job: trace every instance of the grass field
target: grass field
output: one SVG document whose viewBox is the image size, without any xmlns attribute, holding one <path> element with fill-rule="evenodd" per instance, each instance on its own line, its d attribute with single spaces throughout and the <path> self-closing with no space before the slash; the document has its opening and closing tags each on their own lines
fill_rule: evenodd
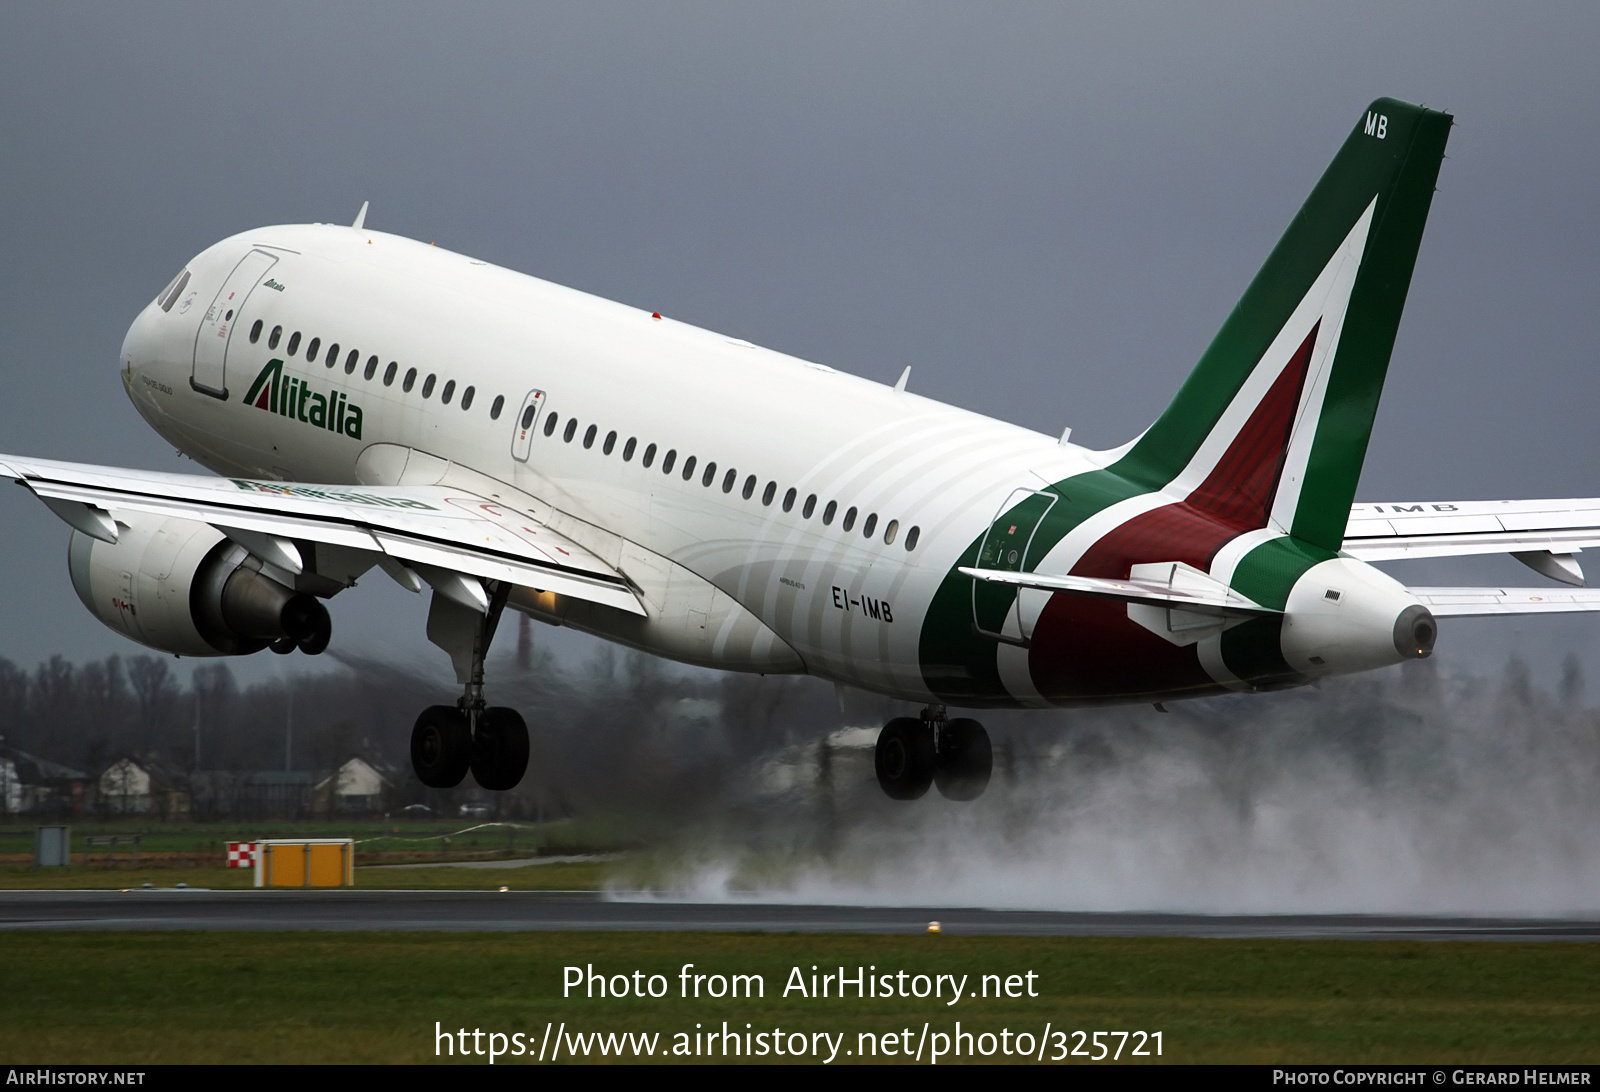
<svg viewBox="0 0 1600 1092">
<path fill-rule="evenodd" d="M 206 868 L 226 863 L 226 843 L 271 838 L 321 837 L 355 839 L 359 864 L 383 861 L 438 860 L 612 852 L 626 848 L 615 823 L 605 819 L 499 823 L 489 819 L 353 818 L 344 819 L 199 822 L 195 821 L 87 820 L 69 824 L 74 865 L 92 868 L 130 868 L 134 864 L 169 868 Z M 32 861 L 34 824 L 0 824 L 0 883 L 4 883 L 5 865 L 24 865 Z M 111 836 L 140 839 L 137 848 L 127 842 L 114 846 L 89 842 Z"/>
<path fill-rule="evenodd" d="M 410 1062 L 435 1060 L 435 1027 L 517 1033 L 537 1044 L 548 1022 L 574 1032 L 660 1032 L 656 1059 L 696 1026 L 842 1034 L 837 1062 L 859 1061 L 860 1033 L 931 1032 L 1010 1032 L 1058 1029 L 1162 1031 L 1163 1062 L 1594 1062 L 1600 1058 L 1600 946 L 1556 944 L 796 935 L 527 933 L 511 934 L 0 933 L 0 1057 L 17 1063 L 300 1062 Z M 953 1008 L 934 1000 L 782 997 L 792 966 L 809 976 L 811 965 L 973 976 L 1035 973 L 1039 997 L 965 999 Z M 562 967 L 592 965 L 601 973 L 660 973 L 671 988 L 662 1000 L 561 998 Z M 678 973 L 685 962 L 701 973 L 761 974 L 766 995 L 746 1000 L 680 999 Z"/>
</svg>

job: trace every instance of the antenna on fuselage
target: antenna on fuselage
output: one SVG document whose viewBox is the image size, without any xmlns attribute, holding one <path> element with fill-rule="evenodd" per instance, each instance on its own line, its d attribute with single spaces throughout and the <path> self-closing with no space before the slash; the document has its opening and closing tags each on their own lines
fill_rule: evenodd
<svg viewBox="0 0 1600 1092">
<path fill-rule="evenodd" d="M 369 206 L 369 201 L 363 201 L 360 209 L 352 225 L 353 229 L 360 231 L 364 229 L 364 222 Z"/>
<path fill-rule="evenodd" d="M 911 366 L 907 365 L 894 385 L 893 389 L 897 392 L 905 392 L 911 370 Z"/>
</svg>

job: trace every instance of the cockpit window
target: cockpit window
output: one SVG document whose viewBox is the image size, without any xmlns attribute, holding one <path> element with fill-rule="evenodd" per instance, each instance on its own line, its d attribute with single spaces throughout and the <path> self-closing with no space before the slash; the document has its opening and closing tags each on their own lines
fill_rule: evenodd
<svg viewBox="0 0 1600 1092">
<path fill-rule="evenodd" d="M 164 312 L 169 312 L 177 299 L 182 293 L 190 278 L 190 272 L 186 269 L 181 272 L 158 298 L 158 304 Z"/>
</svg>

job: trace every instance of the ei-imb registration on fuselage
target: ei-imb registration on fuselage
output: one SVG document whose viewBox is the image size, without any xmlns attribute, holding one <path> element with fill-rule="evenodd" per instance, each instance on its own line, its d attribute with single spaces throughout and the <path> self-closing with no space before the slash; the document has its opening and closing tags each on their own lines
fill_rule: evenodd
<svg viewBox="0 0 1600 1092">
<path fill-rule="evenodd" d="M 323 651 L 332 636 L 324 601 L 378 572 L 431 599 L 426 633 L 451 658 L 464 693 L 457 704 L 424 709 L 412 733 L 412 763 L 427 786 L 515 787 L 527 766 L 527 728 L 516 711 L 486 703 L 483 659 L 506 608 L 684 662 L 730 670 L 814 674 L 923 706 L 885 725 L 875 750 L 878 779 L 890 797 L 973 799 L 988 784 L 991 749 L 982 724 L 946 709 L 1144 702 L 1287 687 L 1429 655 L 1440 616 L 1598 610 L 1575 556 L 1600 540 L 1600 500 L 1353 504 L 1355 489 L 1451 123 L 1450 116 L 1385 98 L 1364 110 L 1321 180 L 1162 416 L 1128 445 L 1099 452 L 917 396 L 905 384 L 882 385 L 364 226 L 296 225 L 248 230 L 198 254 L 133 322 L 121 352 L 121 378 L 137 410 L 160 435 L 219 476 L 174 475 L 0 456 L 0 466 L 71 525 L 70 579 L 86 606 L 107 625 L 150 647 L 197 657 Z M 1369 561 L 1512 552 L 1548 580 L 1535 588 L 1406 588 Z"/>
</svg>

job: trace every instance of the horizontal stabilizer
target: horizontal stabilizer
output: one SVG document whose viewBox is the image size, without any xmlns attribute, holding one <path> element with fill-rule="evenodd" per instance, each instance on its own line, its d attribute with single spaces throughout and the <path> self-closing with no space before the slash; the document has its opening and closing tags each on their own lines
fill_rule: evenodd
<svg viewBox="0 0 1600 1092">
<path fill-rule="evenodd" d="M 1600 611 L 1600 589 L 1586 588 L 1417 587 L 1406 589 L 1437 617 L 1466 617 Z"/>
<path fill-rule="evenodd" d="M 1160 581 L 1141 573 L 1141 579 L 1120 580 L 1094 577 L 1017 572 L 961 567 L 960 573 L 981 581 L 1050 592 L 1060 592 L 1179 610 L 1220 617 L 1243 617 L 1283 613 L 1262 606 L 1225 588 L 1220 582 L 1210 581 L 1213 587 L 1185 586 L 1174 580 Z M 1168 567 L 1140 565 L 1141 571 Z"/>
</svg>

